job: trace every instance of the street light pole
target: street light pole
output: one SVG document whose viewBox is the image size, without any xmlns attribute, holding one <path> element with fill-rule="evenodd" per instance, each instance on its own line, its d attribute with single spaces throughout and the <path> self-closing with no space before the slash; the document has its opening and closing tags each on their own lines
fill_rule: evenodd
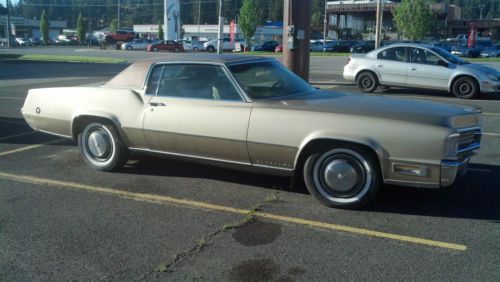
<svg viewBox="0 0 500 282">
<path fill-rule="evenodd" d="M 217 52 L 218 54 L 222 54 L 223 52 L 223 37 L 224 19 L 222 14 L 223 8 L 223 0 L 219 0 L 219 26 L 218 35 Z"/>
<path fill-rule="evenodd" d="M 117 13 L 117 29 L 120 30 L 120 14 L 121 6 L 120 8 L 121 2 L 120 4 L 121 0 L 118 0 Z"/>
</svg>

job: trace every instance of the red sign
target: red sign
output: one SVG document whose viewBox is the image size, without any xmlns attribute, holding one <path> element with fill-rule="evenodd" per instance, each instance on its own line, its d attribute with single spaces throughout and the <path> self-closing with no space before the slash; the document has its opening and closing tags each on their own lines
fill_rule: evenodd
<svg viewBox="0 0 500 282">
<path fill-rule="evenodd" d="M 235 24 L 234 20 L 231 20 L 230 25 L 230 42 L 232 43 L 234 42 L 234 38 Z"/>
<path fill-rule="evenodd" d="M 471 22 L 469 25 L 469 28 L 467 40 L 467 46 L 468 48 L 472 48 L 475 44 L 477 33 L 475 26 L 475 22 Z"/>
</svg>

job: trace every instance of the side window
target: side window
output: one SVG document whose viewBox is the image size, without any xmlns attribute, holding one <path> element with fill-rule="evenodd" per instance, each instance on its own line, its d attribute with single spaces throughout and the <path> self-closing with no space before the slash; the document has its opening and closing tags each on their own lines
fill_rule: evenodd
<svg viewBox="0 0 500 282">
<path fill-rule="evenodd" d="M 423 49 L 417 48 L 412 48 L 410 52 L 410 61 L 414 63 L 424 64 L 433 65 L 438 65 L 438 60 L 440 60 L 440 57 L 429 51 Z"/>
<path fill-rule="evenodd" d="M 405 60 L 405 47 L 393 47 L 395 48 L 390 48 L 382 51 L 378 53 L 377 58 L 379 59 L 386 60 L 399 61 L 404 62 Z"/>
<path fill-rule="evenodd" d="M 157 87 L 157 96 L 185 98 L 191 98 L 215 100 L 238 101 L 244 101 L 240 95 L 226 75 L 220 66 L 195 64 L 167 64 L 165 65 L 156 67 L 151 74 L 148 84 L 148 95 L 150 92 L 150 88 L 154 89 L 155 80 Z"/>
<path fill-rule="evenodd" d="M 146 94 L 151 95 L 156 95 L 158 87 L 159 79 L 161 75 L 162 69 L 163 71 L 163 66 L 155 66 L 151 72 L 149 77 L 146 90 Z"/>
</svg>

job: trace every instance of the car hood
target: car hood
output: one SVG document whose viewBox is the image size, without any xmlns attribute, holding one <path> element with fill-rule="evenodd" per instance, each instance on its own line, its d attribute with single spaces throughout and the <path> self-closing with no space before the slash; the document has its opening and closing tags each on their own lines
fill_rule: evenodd
<svg viewBox="0 0 500 282">
<path fill-rule="evenodd" d="M 340 114 L 355 115 L 375 118 L 390 119 L 440 126 L 452 126 L 457 125 L 455 118 L 458 116 L 471 116 L 471 120 L 476 120 L 474 116 L 481 109 L 474 107 L 469 107 L 411 99 L 407 99 L 365 94 L 348 94 L 331 91 L 323 91 L 319 90 L 317 91 L 295 95 L 281 99 L 263 100 L 255 103 L 255 107 L 277 108 L 302 111 L 325 112 Z"/>
<path fill-rule="evenodd" d="M 495 69 L 491 67 L 485 65 L 479 64 L 469 63 L 471 64 L 467 64 L 459 65 L 459 67 L 466 69 L 472 70 L 485 72 L 490 73 L 497 73 L 499 72 Z"/>
</svg>

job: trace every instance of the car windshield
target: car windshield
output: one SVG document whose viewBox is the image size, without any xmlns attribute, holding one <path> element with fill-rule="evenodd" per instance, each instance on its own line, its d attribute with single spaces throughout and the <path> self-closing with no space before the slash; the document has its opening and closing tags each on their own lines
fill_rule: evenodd
<svg viewBox="0 0 500 282">
<path fill-rule="evenodd" d="M 265 62 L 259 62 L 231 65 L 229 68 L 236 79 L 248 96 L 254 99 L 258 99 L 277 98 L 294 94 L 313 91 L 313 87 L 287 69 L 278 62 L 272 61 L 267 61 Z"/>
<path fill-rule="evenodd" d="M 442 49 L 437 47 L 435 47 L 431 48 L 431 50 L 439 55 L 449 62 L 460 65 L 469 63 L 461 59 Z"/>
</svg>

